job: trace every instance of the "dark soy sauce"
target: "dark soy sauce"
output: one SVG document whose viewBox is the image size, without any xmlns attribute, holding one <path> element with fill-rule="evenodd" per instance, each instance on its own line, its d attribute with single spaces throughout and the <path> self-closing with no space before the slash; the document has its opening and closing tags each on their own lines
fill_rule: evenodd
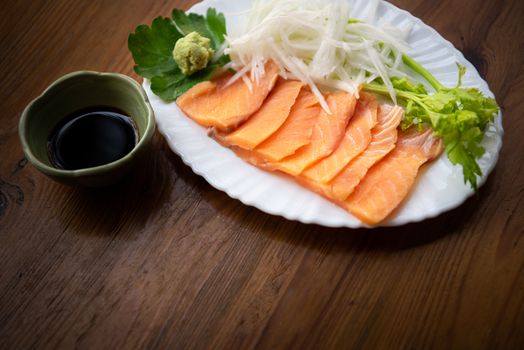
<svg viewBox="0 0 524 350">
<path fill-rule="evenodd" d="M 49 157 L 55 167 L 68 170 L 75 170 L 103 165 L 117 160 L 128 154 L 135 146 L 138 140 L 137 131 L 132 119 L 123 112 L 112 107 L 100 106 L 80 110 L 73 113 L 64 119 L 55 129 L 50 136 L 48 144 Z"/>
</svg>

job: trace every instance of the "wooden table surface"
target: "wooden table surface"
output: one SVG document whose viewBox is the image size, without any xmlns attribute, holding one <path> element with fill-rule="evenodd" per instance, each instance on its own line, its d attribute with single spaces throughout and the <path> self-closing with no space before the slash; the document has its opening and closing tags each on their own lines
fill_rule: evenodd
<svg viewBox="0 0 524 350">
<path fill-rule="evenodd" d="M 0 106 L 0 348 L 206 348 L 402 348 L 515 349 L 524 347 L 524 120 L 524 2 L 520 0 L 393 0 L 395 4 L 426 21 L 463 52 L 488 82 L 502 108 L 506 132 L 500 160 L 478 197 L 435 219 L 398 228 L 367 230 L 333 229 L 287 221 L 245 206 L 210 186 L 180 161 L 157 132 L 149 154 L 134 175 L 106 190 L 83 190 L 54 183 L 26 163 L 19 143 L 17 125 L 22 109 L 55 79 L 68 72 L 84 69 L 121 72 L 141 80 L 132 70 L 133 63 L 127 48 L 127 36 L 138 24 L 151 22 L 156 15 L 168 15 L 173 7 L 187 9 L 194 1 L 98 0 L 17 0 L 0 4 Z"/>
</svg>

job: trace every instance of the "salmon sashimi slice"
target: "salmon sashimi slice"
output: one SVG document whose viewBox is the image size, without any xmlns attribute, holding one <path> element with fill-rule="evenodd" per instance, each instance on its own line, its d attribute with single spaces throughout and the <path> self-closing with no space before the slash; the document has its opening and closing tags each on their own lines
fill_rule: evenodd
<svg viewBox="0 0 524 350">
<path fill-rule="evenodd" d="M 287 157 L 292 155 L 300 148 L 308 144 L 311 140 L 314 125 L 318 118 L 320 111 L 319 102 L 312 92 L 304 88 L 300 92 L 292 108 L 288 117 L 282 126 L 272 135 L 266 140 L 254 149 L 262 158 L 272 162 L 277 162 Z"/>
<path fill-rule="evenodd" d="M 347 164 L 339 174 L 334 179 L 327 183 L 322 183 L 309 180 L 305 178 L 299 178 L 301 184 L 313 191 L 314 191 L 337 203 L 345 200 L 350 195 L 361 180 L 366 174 L 369 168 L 379 161 L 393 149 L 397 140 L 397 128 L 403 116 L 403 109 L 400 107 L 395 107 L 388 105 L 382 105 L 378 107 L 377 124 L 371 131 L 371 141 L 366 149 L 359 155 Z"/>
<path fill-rule="evenodd" d="M 284 123 L 288 117 L 293 106 L 303 86 L 302 82 L 294 80 L 286 80 L 279 78 L 273 90 L 267 98 L 260 109 L 256 112 L 243 124 L 233 132 L 225 136 L 225 142 L 231 145 L 235 145 L 247 149 L 251 150 L 264 141 L 279 129 Z"/>
<path fill-rule="evenodd" d="M 434 159 L 440 155 L 443 150 L 441 138 L 434 135 L 431 129 L 421 132 L 414 129 L 400 134 L 395 149 L 388 154 L 385 158 L 371 168 L 355 190 L 342 205 L 350 212 L 365 223 L 373 225 L 382 221 L 397 207 L 408 194 L 414 183 L 420 166 L 429 161 Z"/>
<path fill-rule="evenodd" d="M 270 61 L 265 65 L 265 74 L 258 82 L 251 80 L 251 89 L 241 78 L 228 85 L 233 73 L 227 72 L 214 80 L 200 83 L 190 89 L 177 99 L 176 103 L 186 115 L 201 125 L 207 127 L 214 127 L 219 130 L 226 131 L 236 127 L 246 120 L 261 107 L 265 99 L 273 88 L 278 77 L 278 67 L 274 62 Z"/>
<path fill-rule="evenodd" d="M 372 129 L 372 133 L 371 141 L 366 150 L 348 164 L 323 190 L 330 197 L 338 201 L 344 201 L 353 191 L 367 173 L 369 168 L 379 161 L 395 148 L 395 144 L 397 141 L 397 128 L 403 118 L 404 112 L 402 108 L 397 106 L 380 105 L 378 115 L 378 124 Z"/>
<path fill-rule="evenodd" d="M 288 174 L 293 176 L 297 176 L 310 166 L 319 160 L 331 154 L 339 145 L 344 135 L 349 120 L 353 116 L 356 104 L 356 100 L 355 96 L 346 92 L 337 92 L 327 96 L 327 103 L 331 112 L 329 115 L 325 110 L 321 110 L 315 123 L 311 138 L 311 142 L 301 148 L 293 155 L 269 166 Z"/>
<path fill-rule="evenodd" d="M 377 123 L 377 114 L 378 104 L 376 98 L 372 95 L 366 94 L 362 94 L 357 103 L 354 114 L 347 127 L 344 137 L 339 145 L 332 154 L 316 163 L 300 175 L 311 181 L 322 183 L 326 183 L 330 181 L 353 159 L 365 150 L 371 140 L 371 130 Z"/>
</svg>

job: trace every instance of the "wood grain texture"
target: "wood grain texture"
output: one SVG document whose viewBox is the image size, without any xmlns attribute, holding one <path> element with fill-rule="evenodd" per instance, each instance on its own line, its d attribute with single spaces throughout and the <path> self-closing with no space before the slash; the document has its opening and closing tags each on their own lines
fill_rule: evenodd
<svg viewBox="0 0 524 350">
<path fill-rule="evenodd" d="M 370 231 L 326 228 L 287 221 L 245 206 L 209 186 L 174 155 L 157 133 L 149 153 L 131 177 L 107 190 L 83 190 L 61 186 L 44 177 L 25 161 L 17 136 L 18 118 L 25 105 L 60 75 L 77 70 L 117 71 L 138 78 L 132 71 L 132 60 L 126 48 L 127 35 L 140 23 L 149 23 L 158 15 L 168 15 L 173 7 L 189 8 L 193 1 L 97 0 L 19 0 L 0 3 L 0 102 L 0 349 L 50 348 L 205 348 L 222 349 L 245 348 L 436 348 L 515 349 L 524 347 L 524 117 L 524 23 L 524 3 L 520 0 L 396 0 L 392 1 L 425 21 L 466 54 L 489 83 L 503 109 L 506 133 L 499 163 L 479 195 L 457 209 L 419 224 Z"/>
</svg>

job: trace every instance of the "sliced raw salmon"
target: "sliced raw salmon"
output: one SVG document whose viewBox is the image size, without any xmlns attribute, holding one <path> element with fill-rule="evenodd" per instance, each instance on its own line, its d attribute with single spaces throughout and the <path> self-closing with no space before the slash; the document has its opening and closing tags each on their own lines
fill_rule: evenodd
<svg viewBox="0 0 524 350">
<path fill-rule="evenodd" d="M 286 80 L 279 78 L 274 88 L 260 109 L 256 112 L 243 124 L 233 132 L 225 136 L 225 142 L 231 145 L 235 145 L 249 150 L 253 149 L 272 135 L 282 126 L 288 117 L 291 109 L 295 102 L 303 85 L 302 82 L 294 80 Z"/>
<path fill-rule="evenodd" d="M 321 110 L 314 126 L 311 138 L 311 142 L 301 148 L 293 155 L 269 166 L 275 169 L 296 177 L 307 168 L 319 160 L 330 155 L 339 145 L 344 135 L 347 125 L 355 110 L 356 100 L 355 96 L 348 93 L 340 91 L 327 96 L 327 102 L 332 114 L 328 114 L 325 110 Z"/>
<path fill-rule="evenodd" d="M 371 132 L 371 141 L 366 149 L 359 155 L 347 164 L 339 174 L 328 183 L 323 183 L 309 180 L 303 177 L 298 178 L 300 182 L 306 187 L 316 192 L 337 203 L 345 200 L 351 193 L 361 180 L 366 174 L 369 168 L 381 159 L 394 148 L 397 140 L 397 128 L 403 116 L 403 109 L 400 107 L 395 107 L 388 105 L 382 105 L 378 107 L 378 122 Z"/>
<path fill-rule="evenodd" d="M 378 123 L 372 130 L 372 136 L 371 141 L 366 150 L 348 164 L 327 186 L 324 190 L 327 195 L 338 201 L 344 201 L 353 191 L 367 173 L 369 168 L 379 161 L 391 151 L 395 148 L 395 144 L 397 140 L 397 128 L 403 117 L 403 109 L 400 107 L 394 107 L 387 105 L 379 106 Z"/>
<path fill-rule="evenodd" d="M 343 139 L 339 145 L 332 154 L 316 163 L 305 171 L 300 175 L 308 180 L 320 183 L 326 183 L 330 181 L 353 159 L 366 149 L 371 140 L 371 129 L 377 124 L 377 113 L 378 105 L 375 97 L 371 95 L 363 93 L 357 103 L 355 112 L 348 125 Z"/>
<path fill-rule="evenodd" d="M 303 87 L 292 108 L 288 117 L 284 123 L 275 133 L 262 143 L 256 147 L 256 153 L 266 160 L 273 162 L 277 162 L 285 158 L 294 154 L 297 150 L 310 142 L 312 137 L 313 127 L 318 118 L 320 111 L 320 107 L 317 99 L 312 92 Z"/>
<path fill-rule="evenodd" d="M 214 80 L 197 84 L 177 99 L 176 103 L 182 110 L 185 114 L 198 123 L 206 127 L 214 127 L 222 131 L 227 131 L 238 126 L 259 109 L 275 84 L 278 77 L 278 68 L 276 64 L 271 61 L 265 65 L 265 73 L 258 83 L 252 80 L 252 89 L 241 79 L 227 86 L 232 74 L 228 72 Z"/>
<path fill-rule="evenodd" d="M 420 166 L 438 156 L 442 151 L 442 140 L 433 134 L 432 129 L 421 132 L 413 130 L 400 134 L 395 149 L 378 163 L 374 165 L 346 201 L 341 203 L 344 207 L 363 222 L 372 225 L 379 223 L 387 217 L 401 202 L 408 194 L 414 183 Z"/>
</svg>

